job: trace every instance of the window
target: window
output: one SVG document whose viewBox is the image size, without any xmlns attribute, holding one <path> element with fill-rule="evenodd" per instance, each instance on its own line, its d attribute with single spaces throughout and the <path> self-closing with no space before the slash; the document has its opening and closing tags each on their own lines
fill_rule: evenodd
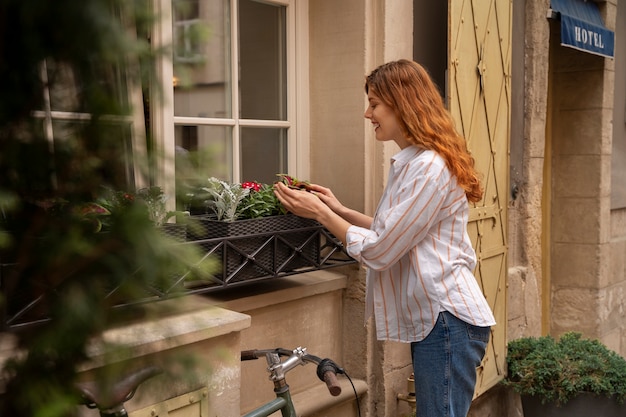
<svg viewBox="0 0 626 417">
<path fill-rule="evenodd" d="M 41 76 L 44 87 L 44 108 L 33 113 L 34 119 L 41 123 L 42 134 L 47 140 L 54 156 L 50 170 L 53 184 L 61 188 L 78 178 L 91 181 L 96 184 L 101 180 L 119 189 L 130 189 L 144 184 L 144 178 L 136 161 L 136 155 L 145 155 L 145 124 L 142 112 L 135 112 L 131 109 L 142 109 L 141 89 L 129 79 L 124 63 L 91 65 L 79 68 L 47 59 L 41 63 Z M 94 133 L 88 122 L 96 115 L 85 111 L 86 96 L 101 94 L 95 89 L 102 89 L 114 93 L 113 101 L 120 104 L 116 114 L 97 114 L 101 121 L 98 125 L 98 131 Z M 105 163 L 95 171 L 89 171 L 93 166 L 89 165 L 83 167 L 72 162 L 82 153 L 92 155 L 99 155 Z M 82 173 L 85 167 L 88 173 Z"/>
<path fill-rule="evenodd" d="M 232 182 L 251 181 L 274 182 L 276 173 L 295 172 L 296 151 L 295 82 L 295 8 L 292 1 L 218 0 L 171 0 L 171 22 L 173 45 L 172 75 L 173 87 L 171 116 L 173 120 L 173 139 L 164 137 L 164 147 L 174 147 L 177 181 L 200 180 L 213 176 Z"/>
</svg>

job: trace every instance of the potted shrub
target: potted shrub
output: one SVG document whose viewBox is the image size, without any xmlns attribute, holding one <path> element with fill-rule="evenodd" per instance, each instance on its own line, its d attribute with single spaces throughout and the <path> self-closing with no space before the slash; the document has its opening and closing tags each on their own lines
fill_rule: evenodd
<svg viewBox="0 0 626 417">
<path fill-rule="evenodd" d="M 599 417 L 614 417 L 626 415 L 626 360 L 615 352 L 609 349 L 597 340 L 584 338 L 580 333 L 570 332 L 564 334 L 557 340 L 549 336 L 520 338 L 509 343 L 507 360 L 508 376 L 502 383 L 521 395 L 525 417 L 551 416 L 586 417 L 592 415 Z"/>
</svg>

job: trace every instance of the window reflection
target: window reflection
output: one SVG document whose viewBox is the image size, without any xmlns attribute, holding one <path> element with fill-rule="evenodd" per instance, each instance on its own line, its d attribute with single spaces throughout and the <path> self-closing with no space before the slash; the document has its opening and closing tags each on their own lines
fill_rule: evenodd
<svg viewBox="0 0 626 417">
<path fill-rule="evenodd" d="M 174 99 L 175 137 L 177 152 L 177 187 L 187 181 L 206 180 L 210 175 L 229 181 L 235 179 L 274 182 L 276 173 L 287 172 L 287 142 L 288 130 L 284 125 L 287 120 L 287 43 L 286 6 L 265 1 L 245 0 L 195 0 L 173 0 L 174 68 Z M 231 39 L 231 22 L 236 22 L 236 39 Z M 230 58 L 236 54 L 238 65 L 233 69 Z M 238 15 L 231 18 L 231 7 Z M 238 145 L 239 150 L 235 155 L 233 145 Z M 246 127 L 260 124 L 264 127 Z M 195 120 L 189 118 L 199 118 L 208 120 Z"/>
<path fill-rule="evenodd" d="M 240 90 L 241 104 L 240 117 L 248 119 L 277 120 L 287 120 L 286 103 L 287 99 L 286 76 L 286 32 L 285 7 L 280 7 L 249 0 L 241 0 L 239 4 L 240 50 Z"/>
<path fill-rule="evenodd" d="M 218 118 L 232 117 L 230 90 L 231 77 L 230 70 L 230 6 L 228 1 L 222 0 L 201 1 L 197 0 L 173 0 L 174 18 L 174 83 L 175 87 L 174 102 L 175 116 Z"/>
<path fill-rule="evenodd" d="M 242 171 L 241 177 L 243 181 L 256 181 L 266 183 L 272 183 L 276 181 L 276 174 L 287 172 L 287 129 L 277 128 L 241 128 L 241 149 Z"/>
<path fill-rule="evenodd" d="M 231 140 L 232 128 L 219 126 L 176 125 L 175 129 L 176 143 L 176 172 L 178 181 L 189 181 L 204 180 L 212 176 L 228 181 L 232 180 L 232 144 Z"/>
<path fill-rule="evenodd" d="M 113 95 L 112 102 L 121 104 L 120 113 L 130 113 L 128 96 L 129 94 L 125 71 L 121 64 L 100 63 L 79 69 L 48 59 L 43 64 L 45 69 L 51 110 L 67 112 L 89 111 L 91 109 L 84 109 L 84 103 L 88 94 L 92 97 L 99 95 L 105 97 Z"/>
<path fill-rule="evenodd" d="M 138 129 L 134 129 L 130 95 L 133 91 L 127 86 L 128 75 L 124 66 L 120 63 L 105 62 L 96 64 L 87 62 L 83 65 L 69 65 L 65 62 L 47 59 L 41 62 L 41 74 L 43 85 L 44 108 L 34 112 L 33 115 L 42 128 L 41 134 L 47 141 L 51 155 L 48 175 L 54 188 L 62 191 L 69 184 L 75 184 L 77 179 L 85 189 L 95 193 L 105 183 L 114 188 L 127 189 L 134 187 L 136 163 L 133 142 L 137 145 L 146 137 L 137 135 Z M 106 108 L 107 114 L 101 113 Z M 81 165 L 74 162 L 81 161 Z"/>
<path fill-rule="evenodd" d="M 52 124 L 54 139 L 55 176 L 60 186 L 73 183 L 80 179 L 85 187 L 90 188 L 86 185 L 91 183 L 94 190 L 105 184 L 118 189 L 128 189 L 134 182 L 132 139 L 131 123 L 100 123 L 97 127 L 98 131 L 94 132 L 92 126 L 87 123 L 72 121 L 54 120 Z M 83 164 L 72 163 L 78 160 Z"/>
</svg>

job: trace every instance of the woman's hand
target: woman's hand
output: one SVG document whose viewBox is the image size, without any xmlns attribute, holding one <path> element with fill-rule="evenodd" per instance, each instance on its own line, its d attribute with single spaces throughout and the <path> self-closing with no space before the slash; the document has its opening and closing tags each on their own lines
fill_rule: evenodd
<svg viewBox="0 0 626 417">
<path fill-rule="evenodd" d="M 361 227 L 370 228 L 372 223 L 372 217 L 351 209 L 346 208 L 334 195 L 330 189 L 316 184 L 308 184 L 305 190 L 295 190 L 288 187 L 281 183 L 277 183 L 274 188 L 275 193 L 286 209 L 293 213 L 302 217 L 312 218 L 323 224 L 322 216 L 328 218 L 329 212 L 335 214 L 348 223 Z"/>
<path fill-rule="evenodd" d="M 285 208 L 290 212 L 301 217 L 309 218 L 319 220 L 321 215 L 330 210 L 318 193 L 317 188 L 324 188 L 314 185 L 307 188 L 311 191 L 291 189 L 281 182 L 274 184 L 274 193 Z"/>
<path fill-rule="evenodd" d="M 310 191 L 291 189 L 283 183 L 279 182 L 274 185 L 274 192 L 279 200 L 288 211 L 294 214 L 302 217 L 314 219 L 326 227 L 331 233 L 342 241 L 345 246 L 347 235 L 347 231 L 351 224 L 346 220 L 332 210 L 326 202 L 341 206 L 330 190 L 320 186 L 315 185 L 311 185 L 306 188 Z"/>
<path fill-rule="evenodd" d="M 312 192 L 334 212 L 341 215 L 345 208 L 342 204 L 334 195 L 332 191 L 328 188 L 315 184 L 310 184 L 306 189 Z"/>
</svg>

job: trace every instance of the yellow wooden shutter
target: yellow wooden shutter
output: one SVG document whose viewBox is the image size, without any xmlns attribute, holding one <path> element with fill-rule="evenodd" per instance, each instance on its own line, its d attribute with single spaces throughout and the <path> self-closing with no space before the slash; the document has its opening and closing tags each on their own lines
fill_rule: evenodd
<svg viewBox="0 0 626 417">
<path fill-rule="evenodd" d="M 477 253 L 478 263 L 475 273 L 497 320 L 483 364 L 479 370 L 476 396 L 480 395 L 503 378 L 505 372 L 506 332 L 507 222 L 508 174 L 509 168 L 508 151 L 510 124 L 510 81 L 512 5 L 511 0 L 449 0 L 450 17 L 448 95 L 447 99 L 458 129 L 465 137 L 476 162 L 477 169 L 483 176 L 484 198 L 471 209 L 469 231 Z"/>
</svg>

